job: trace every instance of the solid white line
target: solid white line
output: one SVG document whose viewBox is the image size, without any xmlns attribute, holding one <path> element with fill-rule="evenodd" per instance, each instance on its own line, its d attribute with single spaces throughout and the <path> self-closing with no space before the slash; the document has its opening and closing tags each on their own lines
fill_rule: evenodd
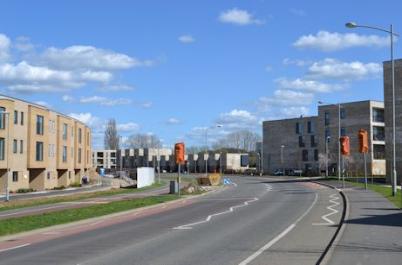
<svg viewBox="0 0 402 265">
<path fill-rule="evenodd" d="M 5 249 L 0 249 L 0 252 L 3 252 L 16 249 L 21 248 L 27 246 L 31 245 L 29 244 L 31 243 L 26 243 L 28 244 L 25 244 L 9 248 Z"/>
<path fill-rule="evenodd" d="M 50 209 L 64 207 L 64 205 L 59 205 L 57 206 L 52 206 L 43 208 L 31 209 L 23 211 L 19 211 L 12 213 L 4 214 L 0 214 L 0 217 L 10 216 L 15 215 L 27 213 L 31 213 L 29 212 L 35 213 L 37 211 L 45 210 Z"/>
<path fill-rule="evenodd" d="M 277 236 L 250 256 L 238 264 L 241 265 L 246 265 L 248 264 L 260 255 L 265 251 L 271 247 L 288 233 L 295 227 L 297 223 L 305 217 L 310 211 L 316 203 L 318 198 L 318 194 L 316 192 L 315 197 L 315 198 L 313 202 L 307 210 L 292 224 L 283 231 Z"/>
</svg>

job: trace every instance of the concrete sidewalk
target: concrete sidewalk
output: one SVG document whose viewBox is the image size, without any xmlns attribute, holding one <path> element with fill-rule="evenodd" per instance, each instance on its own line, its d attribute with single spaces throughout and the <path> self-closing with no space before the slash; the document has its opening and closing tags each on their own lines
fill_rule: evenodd
<svg viewBox="0 0 402 265">
<path fill-rule="evenodd" d="M 339 241 L 335 246 L 333 254 L 328 264 L 335 265 L 355 264 L 374 265 L 401 264 L 402 256 L 402 211 L 396 207 L 384 197 L 377 193 L 372 191 L 350 186 L 350 184 L 346 184 L 344 191 L 348 199 L 349 215 L 345 223 L 345 229 Z M 335 181 L 323 182 L 340 187 L 342 184 Z"/>
</svg>

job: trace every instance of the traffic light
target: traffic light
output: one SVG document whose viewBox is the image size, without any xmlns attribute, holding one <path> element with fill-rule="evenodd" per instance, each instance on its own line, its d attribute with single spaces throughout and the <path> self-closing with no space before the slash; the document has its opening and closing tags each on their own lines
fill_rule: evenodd
<svg viewBox="0 0 402 265">
<path fill-rule="evenodd" d="M 175 153 L 176 163 L 179 164 L 184 164 L 185 160 L 185 147 L 184 143 L 176 143 L 175 146 Z"/>
<path fill-rule="evenodd" d="M 359 142 L 359 152 L 362 153 L 368 153 L 369 147 L 368 138 L 368 134 L 366 130 L 362 129 L 360 129 L 358 134 Z"/>
<path fill-rule="evenodd" d="M 341 138 L 340 136 L 341 153 L 346 156 L 350 155 L 350 144 L 349 137 L 347 136 L 342 136 Z"/>
</svg>

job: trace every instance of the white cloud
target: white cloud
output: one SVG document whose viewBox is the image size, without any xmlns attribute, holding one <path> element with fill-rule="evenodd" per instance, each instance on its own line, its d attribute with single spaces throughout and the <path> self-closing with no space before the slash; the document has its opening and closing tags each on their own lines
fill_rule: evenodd
<svg viewBox="0 0 402 265">
<path fill-rule="evenodd" d="M 18 38 L 17 36 L 15 43 L 13 43 L 13 47 L 14 47 L 18 50 L 22 52 L 28 52 L 33 50 L 34 49 L 34 45 L 31 43 L 29 38 L 24 36 L 19 36 Z"/>
<path fill-rule="evenodd" d="M 282 63 L 285 65 L 295 65 L 301 67 L 312 64 L 313 62 L 309 60 L 305 60 L 295 59 L 286 58 L 284 59 L 283 59 Z"/>
<path fill-rule="evenodd" d="M 310 34 L 301 36 L 293 45 L 298 48 L 305 48 L 316 49 L 327 52 L 339 50 L 354 47 L 383 47 L 389 45 L 389 37 L 382 37 L 375 35 L 361 35 L 354 33 L 345 33 L 345 34 L 334 32 L 333 33 L 326 31 L 320 31 L 315 35 Z"/>
<path fill-rule="evenodd" d="M 5 35 L 4 34 L 0 34 L 0 61 L 8 59 L 9 55 L 9 50 L 11 43 L 10 39 Z"/>
<path fill-rule="evenodd" d="M 221 124 L 225 130 L 247 129 L 251 127 L 256 127 L 254 126 L 258 125 L 258 118 L 248 111 L 244 110 L 233 109 L 232 111 L 225 113 L 220 114 L 220 115 L 216 122 L 217 124 Z"/>
<path fill-rule="evenodd" d="M 134 87 L 128 85 L 120 84 L 112 84 L 110 85 L 106 85 L 100 88 L 101 91 L 108 92 L 128 91 L 130 91 L 134 90 Z"/>
<path fill-rule="evenodd" d="M 165 122 L 170 125 L 175 125 L 181 123 L 179 122 L 181 121 L 176 118 L 172 118 L 174 117 L 170 118 Z"/>
<path fill-rule="evenodd" d="M 101 121 L 98 117 L 92 115 L 91 113 L 87 112 L 85 113 L 70 113 L 69 116 L 78 120 L 84 123 L 89 127 L 100 126 L 102 122 Z"/>
<path fill-rule="evenodd" d="M 71 103 L 75 101 L 75 100 L 72 96 L 68 95 L 64 95 L 63 94 L 62 99 L 64 102 L 68 102 Z"/>
<path fill-rule="evenodd" d="M 273 68 L 271 67 L 273 66 L 267 65 L 265 68 L 266 73 L 267 72 L 271 72 Z"/>
<path fill-rule="evenodd" d="M 145 102 L 141 103 L 141 107 L 144 108 L 151 108 L 153 104 L 154 103 L 147 101 L 149 102 Z"/>
<path fill-rule="evenodd" d="M 51 47 L 45 50 L 41 57 L 44 62 L 57 68 L 66 69 L 84 69 L 113 70 L 126 69 L 141 66 L 148 66 L 152 65 L 152 61 L 148 60 L 142 61 L 124 54 L 98 48 L 91 46 L 87 46 L 75 45 L 62 49 Z"/>
<path fill-rule="evenodd" d="M 117 130 L 120 132 L 128 132 L 137 131 L 139 129 L 139 125 L 137 123 L 131 122 L 127 122 L 129 123 L 123 123 L 117 124 Z"/>
<path fill-rule="evenodd" d="M 186 44 L 195 42 L 194 36 L 193 38 L 191 35 L 183 35 L 181 36 L 177 39 L 181 42 Z"/>
<path fill-rule="evenodd" d="M 327 93 L 331 92 L 338 91 L 344 88 L 344 86 L 339 84 L 328 84 L 313 80 L 307 80 L 298 78 L 293 80 L 289 80 L 285 78 L 280 78 L 282 79 L 277 79 L 276 82 L 278 84 L 280 89 L 287 89 L 302 90 L 307 92 L 322 93 Z"/>
<path fill-rule="evenodd" d="M 130 99 L 123 98 L 113 99 L 108 98 L 99 96 L 92 96 L 88 97 L 83 97 L 80 99 L 80 103 L 85 104 L 98 104 L 102 106 L 108 106 L 125 105 L 130 104 L 132 103 Z"/>
<path fill-rule="evenodd" d="M 381 76 L 382 70 L 382 65 L 377 63 L 363 63 L 358 61 L 348 62 L 344 62 L 334 59 L 327 58 L 321 61 L 313 63 L 308 70 L 307 76 L 318 79 L 330 79 L 353 80 L 357 80 L 366 78 L 377 77 Z"/>
<path fill-rule="evenodd" d="M 92 71 L 88 70 L 88 71 L 83 72 L 80 74 L 82 79 L 87 81 L 91 81 L 105 83 L 109 82 L 112 78 L 113 76 L 110 72 L 100 71 Z"/>
<path fill-rule="evenodd" d="M 265 23 L 261 20 L 254 18 L 254 16 L 247 11 L 236 8 L 235 8 L 224 11 L 220 14 L 219 19 L 221 22 L 225 23 L 229 23 L 237 25 L 243 25 L 257 24 L 261 24 Z"/>
</svg>

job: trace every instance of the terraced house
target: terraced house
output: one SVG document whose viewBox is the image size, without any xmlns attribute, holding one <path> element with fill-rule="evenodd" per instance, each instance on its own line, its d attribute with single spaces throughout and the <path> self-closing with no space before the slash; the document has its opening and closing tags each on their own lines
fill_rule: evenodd
<svg viewBox="0 0 402 265">
<path fill-rule="evenodd" d="M 80 182 L 84 175 L 88 175 L 92 167 L 91 150 L 91 130 L 84 124 L 68 116 L 51 110 L 43 106 L 6 96 L 0 96 L 0 191 L 4 192 L 7 186 L 10 191 L 31 188 L 35 190 L 45 190 Z"/>
</svg>

